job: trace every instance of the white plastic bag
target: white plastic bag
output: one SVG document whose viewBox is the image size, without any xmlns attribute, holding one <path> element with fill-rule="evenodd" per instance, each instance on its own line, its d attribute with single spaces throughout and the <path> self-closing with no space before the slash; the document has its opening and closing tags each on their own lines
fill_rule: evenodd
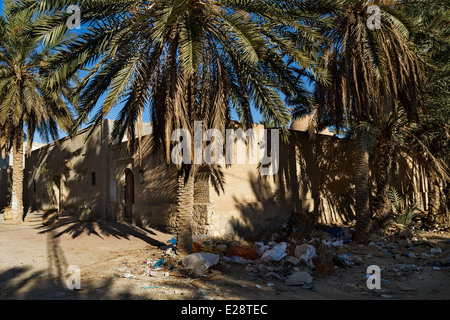
<svg viewBox="0 0 450 320">
<path fill-rule="evenodd" d="M 288 254 L 285 251 L 288 243 L 282 242 L 273 247 L 272 249 L 265 251 L 261 258 L 261 260 L 266 261 L 279 261 Z"/>
<path fill-rule="evenodd" d="M 193 253 L 183 258 L 182 263 L 185 269 L 192 269 L 197 272 L 201 273 L 200 270 L 205 271 L 212 266 L 218 264 L 220 256 L 216 254 L 206 253 Z"/>
<path fill-rule="evenodd" d="M 195 267 L 198 263 L 205 265 L 206 269 L 215 265 L 219 263 L 219 256 L 218 254 L 199 252 L 198 253 L 194 253 L 184 257 L 182 262 L 184 267 L 187 269 L 191 269 Z"/>
<path fill-rule="evenodd" d="M 307 244 L 297 245 L 294 251 L 294 255 L 306 264 L 310 269 L 314 269 L 314 263 L 313 265 L 312 260 L 316 255 L 316 251 L 314 247 L 314 246 Z"/>
</svg>

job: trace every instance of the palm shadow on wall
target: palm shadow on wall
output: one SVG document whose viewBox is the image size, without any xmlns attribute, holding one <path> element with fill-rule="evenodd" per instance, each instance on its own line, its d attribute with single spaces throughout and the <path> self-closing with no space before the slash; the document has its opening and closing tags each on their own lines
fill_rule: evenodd
<svg viewBox="0 0 450 320">
<path fill-rule="evenodd" d="M 317 226 L 325 226 L 348 223 L 355 218 L 353 206 L 354 202 L 354 183 L 353 179 L 354 145 L 350 142 L 334 137 L 322 135 L 316 135 L 312 140 L 307 132 L 291 131 L 288 142 L 280 141 L 280 168 L 277 175 L 273 177 L 263 177 L 255 173 L 249 175 L 250 186 L 256 201 L 249 202 L 234 196 L 235 208 L 241 212 L 241 218 L 232 218 L 229 222 L 233 233 L 246 238 L 260 239 L 261 236 L 266 236 L 289 221 L 296 213 L 300 213 Z M 276 189 L 273 189 L 272 184 L 268 179 L 274 179 Z"/>
<path fill-rule="evenodd" d="M 100 174 L 102 157 L 101 142 L 92 137 L 82 148 L 72 148 L 72 144 L 60 145 L 56 141 L 54 149 L 47 146 L 33 153 L 31 158 L 27 159 L 28 165 L 25 179 L 28 183 L 27 190 L 27 212 L 33 212 L 51 207 L 50 196 L 47 191 L 44 179 L 37 167 L 31 170 L 30 166 L 37 164 L 45 164 L 54 176 L 64 178 L 60 192 L 64 192 L 64 196 L 60 198 L 58 224 L 49 226 L 42 225 L 38 227 L 41 233 L 51 234 L 55 239 L 65 234 L 69 234 L 74 238 L 84 234 L 96 236 L 102 238 L 111 236 L 120 239 L 138 238 L 153 246 L 165 245 L 154 238 L 155 233 L 151 229 L 118 221 L 102 221 L 106 208 L 102 208 L 99 204 L 105 192 L 105 185 L 109 181 L 100 181 L 107 176 Z M 83 204 L 91 208 L 95 221 L 78 221 L 78 210 Z M 93 181 L 91 176 L 92 172 L 97 172 L 97 181 Z"/>
</svg>

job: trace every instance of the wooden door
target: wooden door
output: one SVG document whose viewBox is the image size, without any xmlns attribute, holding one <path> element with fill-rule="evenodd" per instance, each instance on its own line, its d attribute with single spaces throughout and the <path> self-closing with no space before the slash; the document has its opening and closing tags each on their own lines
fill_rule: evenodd
<svg viewBox="0 0 450 320">
<path fill-rule="evenodd" d="M 134 178 L 133 174 L 131 170 L 127 170 L 126 172 L 125 183 L 125 218 L 128 219 L 132 219 L 132 207 L 134 203 Z"/>
</svg>

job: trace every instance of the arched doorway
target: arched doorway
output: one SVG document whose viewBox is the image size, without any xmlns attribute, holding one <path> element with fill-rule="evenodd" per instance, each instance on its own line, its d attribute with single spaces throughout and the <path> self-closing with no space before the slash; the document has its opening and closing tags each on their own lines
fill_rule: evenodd
<svg viewBox="0 0 450 320">
<path fill-rule="evenodd" d="M 128 168 L 125 172 L 125 219 L 130 220 L 132 220 L 133 215 L 132 214 L 132 207 L 134 203 L 134 179 L 133 172 L 129 169 Z"/>
</svg>

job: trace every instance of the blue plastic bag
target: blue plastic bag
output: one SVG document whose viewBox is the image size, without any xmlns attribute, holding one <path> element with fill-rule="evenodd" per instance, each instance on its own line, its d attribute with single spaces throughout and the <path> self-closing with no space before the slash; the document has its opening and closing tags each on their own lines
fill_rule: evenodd
<svg viewBox="0 0 450 320">
<path fill-rule="evenodd" d="M 171 244 L 175 246 L 176 246 L 177 240 L 176 236 L 171 239 L 166 242 L 170 244 Z"/>
<path fill-rule="evenodd" d="M 164 263 L 164 259 L 161 259 L 155 263 L 153 267 L 155 268 L 159 267 Z"/>
</svg>

